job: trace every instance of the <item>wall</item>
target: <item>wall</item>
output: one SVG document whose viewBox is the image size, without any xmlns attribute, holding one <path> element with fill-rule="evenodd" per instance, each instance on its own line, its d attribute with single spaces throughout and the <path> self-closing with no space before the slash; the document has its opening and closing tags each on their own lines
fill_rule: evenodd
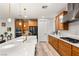
<svg viewBox="0 0 79 59">
<path fill-rule="evenodd" d="M 62 36 L 66 36 L 74 38 L 79 39 L 79 21 L 71 23 L 69 23 L 69 30 L 67 31 L 62 30 L 64 31 L 62 31 L 60 32 L 64 35 Z"/>
<path fill-rule="evenodd" d="M 79 21 L 74 22 L 69 24 L 69 31 L 72 35 L 72 37 L 77 38 L 79 39 Z"/>
<path fill-rule="evenodd" d="M 48 22 L 48 34 L 53 33 L 55 30 L 55 19 L 53 18 L 54 19 L 49 19 Z"/>
<path fill-rule="evenodd" d="M 2 27 L 1 24 L 3 22 L 7 23 L 6 22 L 6 19 L 0 19 L 0 34 L 2 34 L 6 31 L 6 27 Z"/>
<path fill-rule="evenodd" d="M 7 27 L 11 27 L 11 32 L 7 32 L 9 33 L 12 33 L 13 35 L 13 39 L 15 36 L 15 29 L 14 20 L 13 18 L 10 24 L 6 19 L 0 19 L 0 34 L 5 34 L 3 33 L 7 31 Z M 6 23 L 6 26 L 4 27 L 1 26 L 1 23 L 4 22 Z"/>
<path fill-rule="evenodd" d="M 13 18 L 10 23 L 8 21 L 7 23 L 7 27 L 11 27 L 11 32 L 7 32 L 9 33 L 12 33 L 13 34 L 13 38 L 15 38 L 15 20 Z"/>
<path fill-rule="evenodd" d="M 79 35 L 79 21 L 71 23 L 69 25 L 70 27 L 69 26 L 69 31 L 75 34 L 75 35 Z"/>
</svg>

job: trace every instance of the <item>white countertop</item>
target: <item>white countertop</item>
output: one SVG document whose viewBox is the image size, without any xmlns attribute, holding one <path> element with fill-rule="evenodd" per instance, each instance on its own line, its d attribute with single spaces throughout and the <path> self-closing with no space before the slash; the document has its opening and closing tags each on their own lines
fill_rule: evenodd
<svg viewBox="0 0 79 59">
<path fill-rule="evenodd" d="M 0 56 L 34 56 L 35 52 L 35 46 L 37 42 L 37 38 L 36 40 L 35 36 L 27 36 L 30 37 L 31 37 L 31 39 L 29 38 L 30 39 L 26 38 L 29 39 L 27 40 L 23 43 L 23 40 L 26 40 L 24 38 L 26 37 L 21 36 L 21 37 L 16 38 L 2 44 L 0 44 Z"/>
<path fill-rule="evenodd" d="M 70 44 L 79 48 L 79 43 L 72 43 L 68 41 L 62 39 L 57 35 L 50 34 L 48 35 L 53 36 L 57 38 L 58 38 L 58 39 Z"/>
</svg>

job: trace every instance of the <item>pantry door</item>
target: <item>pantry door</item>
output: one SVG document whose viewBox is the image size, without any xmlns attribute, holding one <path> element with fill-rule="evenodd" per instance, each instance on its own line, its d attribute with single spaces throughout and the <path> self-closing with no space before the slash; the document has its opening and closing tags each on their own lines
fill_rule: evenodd
<svg viewBox="0 0 79 59">
<path fill-rule="evenodd" d="M 43 41 L 48 41 L 48 19 L 39 19 L 38 22 L 38 42 Z"/>
</svg>

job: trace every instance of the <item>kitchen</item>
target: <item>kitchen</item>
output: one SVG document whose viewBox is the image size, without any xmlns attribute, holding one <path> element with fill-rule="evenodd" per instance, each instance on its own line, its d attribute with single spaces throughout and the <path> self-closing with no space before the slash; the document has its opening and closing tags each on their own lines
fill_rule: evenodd
<svg viewBox="0 0 79 59">
<path fill-rule="evenodd" d="M 34 4 L 30 3 L 29 4 L 23 3 L 12 4 L 8 3 L 2 3 L 4 4 L 0 4 L 1 8 L 0 6 L 1 11 L 0 12 L 1 13 L 0 20 L 0 25 L 1 23 L 0 28 L 1 28 L 0 31 L 0 56 L 79 56 L 79 35 L 78 37 L 79 33 L 79 28 L 78 30 L 79 24 L 79 19 L 78 21 L 79 15 L 79 3 L 38 3 Z M 6 12 L 3 12 L 4 11 Z M 8 18 L 10 19 L 7 19 Z"/>
<path fill-rule="evenodd" d="M 56 50 L 60 55 L 65 56 L 79 56 L 79 43 L 78 45 L 79 41 L 79 38 L 78 33 L 79 35 L 78 30 L 79 32 L 78 26 L 79 28 L 79 24 L 78 17 L 79 19 L 78 14 L 79 10 L 78 7 L 79 9 L 79 4 L 77 3 L 71 3 L 67 5 L 68 13 L 67 11 L 63 11 L 60 13 L 58 13 L 60 14 L 56 16 L 56 18 L 55 23 L 56 21 L 55 25 L 56 23 L 55 27 L 56 25 L 56 30 L 58 30 L 54 33 L 49 35 L 49 42 Z"/>
</svg>

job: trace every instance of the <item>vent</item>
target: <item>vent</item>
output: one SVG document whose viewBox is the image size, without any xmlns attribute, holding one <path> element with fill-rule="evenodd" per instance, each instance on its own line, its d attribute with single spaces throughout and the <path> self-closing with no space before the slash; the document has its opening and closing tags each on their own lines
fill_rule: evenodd
<svg viewBox="0 0 79 59">
<path fill-rule="evenodd" d="M 26 8 L 23 9 L 26 10 Z"/>
<path fill-rule="evenodd" d="M 43 9 L 45 9 L 49 6 L 42 6 Z"/>
</svg>

